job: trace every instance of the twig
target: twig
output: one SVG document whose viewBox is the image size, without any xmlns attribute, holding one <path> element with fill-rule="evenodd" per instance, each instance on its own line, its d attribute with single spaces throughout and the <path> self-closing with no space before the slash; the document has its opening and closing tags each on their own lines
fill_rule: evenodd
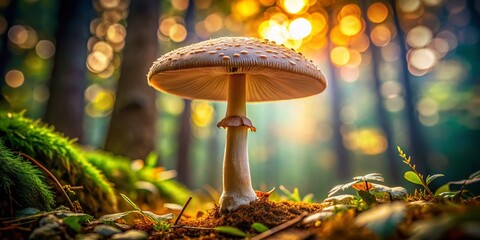
<svg viewBox="0 0 480 240">
<path fill-rule="evenodd" d="M 200 227 L 189 226 L 183 225 L 177 225 L 175 226 L 170 227 L 173 228 L 183 228 L 188 229 L 203 230 L 214 230 L 214 228 Z"/>
<path fill-rule="evenodd" d="M 177 218 L 174 223 L 174 226 L 177 225 L 177 224 L 179 221 L 185 210 L 190 202 L 192 198 L 191 196 L 190 196 L 184 205 Z"/>
<path fill-rule="evenodd" d="M 57 187 L 62 193 L 63 194 L 70 205 L 72 209 L 73 212 L 77 212 L 77 210 L 70 198 L 69 199 L 68 195 L 63 188 L 63 187 L 61 184 L 53 174 L 45 167 L 36 160 L 30 156 L 26 154 L 21 152 L 16 152 L 20 155 L 28 160 L 34 164 L 47 174 L 52 181 L 53 179 L 53 181 Z"/>
<path fill-rule="evenodd" d="M 305 211 L 304 213 L 289 221 L 275 227 L 262 233 L 255 236 L 250 239 L 253 240 L 260 240 L 270 236 L 287 228 L 291 226 L 296 224 L 304 219 L 308 214 Z"/>
</svg>

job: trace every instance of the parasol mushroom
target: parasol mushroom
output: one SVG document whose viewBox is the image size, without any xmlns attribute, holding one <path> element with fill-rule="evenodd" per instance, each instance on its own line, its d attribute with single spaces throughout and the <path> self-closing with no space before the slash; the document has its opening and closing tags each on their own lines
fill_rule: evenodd
<svg viewBox="0 0 480 240">
<path fill-rule="evenodd" d="M 174 50 L 164 55 L 155 61 L 147 76 L 149 84 L 158 90 L 190 99 L 199 99 L 219 101 L 227 101 L 226 117 L 216 125 L 227 129 L 226 144 L 223 165 L 223 190 L 220 200 L 220 207 L 222 211 L 234 210 L 257 199 L 256 195 L 252 187 L 247 149 L 247 130 L 256 131 L 252 123 L 246 116 L 246 102 L 256 102 L 291 99 L 309 96 L 322 92 L 326 87 L 326 81 L 324 75 L 312 62 L 307 60 L 301 54 L 270 41 L 244 37 L 222 37 L 201 42 Z"/>
</svg>

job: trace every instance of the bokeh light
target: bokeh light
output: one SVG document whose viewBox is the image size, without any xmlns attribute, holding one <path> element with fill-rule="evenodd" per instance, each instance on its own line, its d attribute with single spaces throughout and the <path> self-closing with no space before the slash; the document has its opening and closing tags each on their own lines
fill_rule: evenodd
<svg viewBox="0 0 480 240">
<path fill-rule="evenodd" d="M 298 14 L 304 12 L 308 6 L 308 0 L 283 0 L 281 1 L 281 5 L 285 10 L 285 11 L 291 14 Z"/>
<path fill-rule="evenodd" d="M 289 25 L 288 30 L 292 39 L 298 40 L 306 37 L 309 36 L 312 30 L 312 26 L 310 22 L 307 19 L 303 18 L 297 18 L 292 21 L 291 21 Z"/>
<path fill-rule="evenodd" d="M 379 25 L 375 27 L 374 27 L 370 34 L 370 37 L 373 44 L 377 46 L 381 47 L 386 45 L 391 41 L 392 35 L 388 27 L 387 27 L 383 25 Z"/>
<path fill-rule="evenodd" d="M 354 15 L 349 15 L 344 17 L 340 19 L 339 26 L 340 30 L 344 35 L 349 36 L 354 36 L 358 34 L 359 34 L 362 29 L 362 22 L 359 17 L 358 17 Z"/>
<path fill-rule="evenodd" d="M 45 59 L 50 59 L 55 53 L 55 46 L 51 41 L 45 40 L 40 40 L 36 45 L 35 49 L 36 53 L 40 58 Z"/>
<path fill-rule="evenodd" d="M 187 31 L 184 25 L 180 24 L 174 24 L 169 30 L 169 34 L 168 34 L 172 40 L 172 41 L 177 42 L 181 42 L 185 40 L 187 36 Z"/>
<path fill-rule="evenodd" d="M 426 48 L 421 48 L 423 49 L 415 49 L 410 52 L 409 56 L 410 64 L 414 67 L 419 70 L 426 70 L 430 69 L 435 65 L 437 61 L 435 53 L 430 49 Z"/>
<path fill-rule="evenodd" d="M 212 122 L 214 114 L 214 109 L 212 105 L 208 102 L 206 101 L 202 101 L 194 100 L 191 105 L 192 115 L 192 121 L 194 125 L 200 127 L 204 127 L 208 126 Z"/>
<path fill-rule="evenodd" d="M 407 44 L 412 47 L 417 48 L 421 48 L 426 46 L 432 39 L 433 35 L 430 29 L 424 26 L 420 25 L 413 28 L 407 33 L 406 40 Z"/>
<path fill-rule="evenodd" d="M 374 23 L 380 23 L 384 21 L 388 16 L 389 11 L 387 6 L 384 3 L 380 2 L 376 2 L 369 6 L 369 7 L 367 11 L 367 16 L 370 21 Z"/>
<path fill-rule="evenodd" d="M 345 47 L 341 46 L 337 46 L 331 50 L 330 55 L 331 60 L 335 65 L 342 66 L 347 64 L 350 58 L 350 51 Z"/>
<path fill-rule="evenodd" d="M 380 130 L 372 128 L 367 128 L 358 130 L 346 134 L 345 139 L 345 144 L 348 149 L 359 152 L 363 154 L 370 155 L 376 155 L 385 152 L 388 144 L 386 139 L 380 131 Z"/>
<path fill-rule="evenodd" d="M 238 17 L 241 19 L 245 19 L 251 17 L 255 15 L 259 12 L 260 8 L 259 3 L 255 0 L 237 0 L 232 6 L 232 12 L 239 15 Z"/>
<path fill-rule="evenodd" d="M 399 8 L 404 12 L 409 13 L 413 12 L 417 10 L 421 7 L 421 3 L 420 0 L 403 0 L 399 1 L 396 1 Z"/>
<path fill-rule="evenodd" d="M 13 69 L 8 71 L 5 76 L 5 81 L 7 85 L 13 88 L 17 88 L 23 85 L 25 80 L 23 73 L 21 71 Z"/>
</svg>

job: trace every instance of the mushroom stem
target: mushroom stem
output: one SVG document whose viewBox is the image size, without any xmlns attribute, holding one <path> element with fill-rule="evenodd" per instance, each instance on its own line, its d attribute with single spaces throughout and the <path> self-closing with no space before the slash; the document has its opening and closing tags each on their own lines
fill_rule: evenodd
<svg viewBox="0 0 480 240">
<path fill-rule="evenodd" d="M 223 165 L 223 191 L 220 200 L 220 209 L 223 211 L 236 210 L 239 206 L 247 204 L 257 199 L 256 195 L 252 187 L 250 174 L 247 144 L 248 126 L 242 126 L 234 127 L 228 126 L 227 131 L 226 144 Z M 246 116 L 246 81 L 245 74 L 232 74 L 229 79 L 227 103 L 227 111 L 226 116 Z"/>
</svg>

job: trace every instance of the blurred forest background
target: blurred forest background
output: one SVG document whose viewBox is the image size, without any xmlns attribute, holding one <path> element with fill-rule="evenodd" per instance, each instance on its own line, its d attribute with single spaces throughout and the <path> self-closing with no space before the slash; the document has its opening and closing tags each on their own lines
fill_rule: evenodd
<svg viewBox="0 0 480 240">
<path fill-rule="evenodd" d="M 177 179 L 192 189 L 203 189 L 208 185 L 220 190 L 225 131 L 215 126 L 225 115 L 225 103 L 183 99 L 155 91 L 147 85 L 146 75 L 152 62 L 163 53 L 199 41 L 222 36 L 249 36 L 269 39 L 301 52 L 323 69 L 328 81 L 328 88 L 322 94 L 308 98 L 270 103 L 247 104 L 248 114 L 258 131 L 249 135 L 249 153 L 254 189 L 266 190 L 283 185 L 290 189 L 298 187 L 301 193 L 314 193 L 317 199 L 323 199 L 330 188 L 355 176 L 375 172 L 384 174 L 387 184 L 403 184 L 404 165 L 397 154 L 396 146 L 401 146 L 424 174 L 444 173 L 446 177 L 433 182 L 439 185 L 449 180 L 464 179 L 480 168 L 480 27 L 480 1 L 462 0 L 335 1 L 331 0 L 136 0 L 0 0 L 0 91 L 14 111 L 25 111 L 26 116 L 47 122 L 88 148 L 107 150 L 134 160 L 154 156 L 160 166 L 177 171 Z"/>
</svg>

